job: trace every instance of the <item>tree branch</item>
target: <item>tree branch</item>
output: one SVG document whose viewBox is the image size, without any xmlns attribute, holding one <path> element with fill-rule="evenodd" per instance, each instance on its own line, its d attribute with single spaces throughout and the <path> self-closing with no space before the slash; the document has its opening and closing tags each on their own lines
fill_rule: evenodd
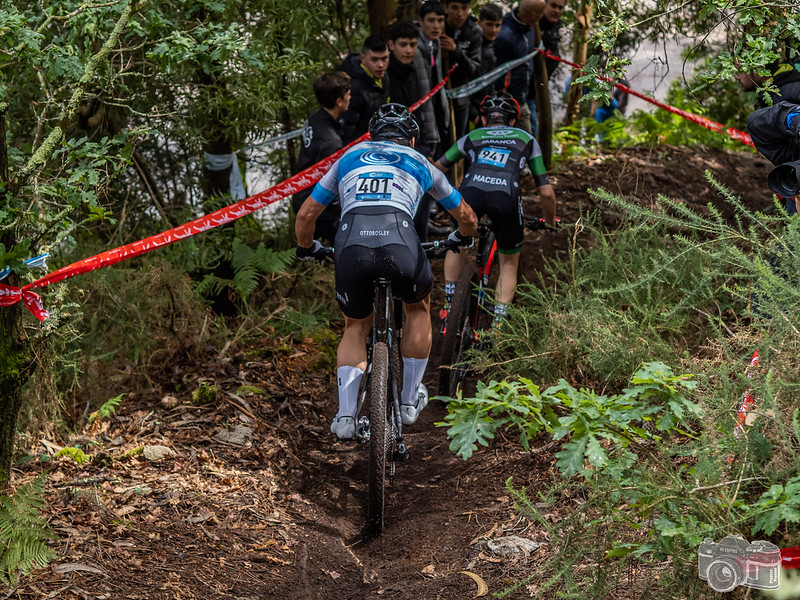
<svg viewBox="0 0 800 600">
<path fill-rule="evenodd" d="M 110 35 L 99 51 L 86 62 L 84 74 L 60 116 L 59 125 L 55 126 L 48 136 L 27 162 L 15 178 L 15 183 L 20 187 L 36 168 L 46 162 L 64 135 L 63 124 L 76 110 L 80 102 L 86 87 L 92 80 L 98 67 L 102 61 L 110 52 L 119 40 L 130 19 L 134 9 L 133 0 L 129 0 Z"/>
<path fill-rule="evenodd" d="M 132 156 L 132 160 L 139 175 L 148 193 L 151 197 L 156 208 L 165 224 L 172 229 L 173 226 L 165 211 L 165 203 L 153 177 L 144 159 L 138 151 L 134 150 Z"/>
</svg>

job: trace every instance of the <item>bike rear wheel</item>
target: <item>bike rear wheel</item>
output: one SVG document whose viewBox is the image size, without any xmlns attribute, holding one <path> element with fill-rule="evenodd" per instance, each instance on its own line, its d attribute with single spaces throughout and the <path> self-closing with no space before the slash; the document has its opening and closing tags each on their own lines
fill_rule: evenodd
<svg viewBox="0 0 800 600">
<path fill-rule="evenodd" d="M 388 411 L 389 367 L 389 354 L 387 344 L 378 341 L 373 347 L 370 392 L 370 410 L 369 472 L 366 532 L 368 536 L 376 536 L 382 532 L 384 520 L 384 503 L 386 483 L 387 457 L 390 447 L 393 427 L 388 421 L 387 416 L 392 411 Z"/>
<path fill-rule="evenodd" d="M 454 397 L 458 386 L 463 380 L 468 370 L 464 357 L 474 341 L 474 325 L 477 315 L 477 300 L 473 290 L 477 283 L 476 268 L 474 264 L 469 264 L 464 267 L 457 283 L 450 310 L 447 317 L 447 328 L 442 347 L 441 364 L 439 370 L 439 395 Z"/>
</svg>

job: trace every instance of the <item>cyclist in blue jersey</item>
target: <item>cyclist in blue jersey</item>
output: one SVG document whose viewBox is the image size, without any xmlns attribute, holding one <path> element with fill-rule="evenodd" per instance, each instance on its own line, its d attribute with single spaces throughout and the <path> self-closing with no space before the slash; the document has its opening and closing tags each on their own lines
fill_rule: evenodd
<svg viewBox="0 0 800 600">
<path fill-rule="evenodd" d="M 335 237 L 336 298 L 345 316 L 345 328 L 337 353 L 337 372 L 339 408 L 330 429 L 340 440 L 354 437 L 358 388 L 367 365 L 366 340 L 372 324 L 374 282 L 379 277 L 391 279 L 393 292 L 404 302 L 406 318 L 401 346 L 403 373 L 401 417 L 404 425 L 413 424 L 428 401 L 427 389 L 421 383 L 430 352 L 432 338 L 429 305 L 433 275 L 413 225 L 413 217 L 426 191 L 454 217 L 458 227 L 449 238 L 452 244 L 469 245 L 476 230 L 478 222 L 474 213 L 440 171 L 413 148 L 420 132 L 418 126 L 406 107 L 395 102 L 382 106 L 371 119 L 369 129 L 372 141 L 360 143 L 344 154 L 321 179 L 296 216 L 297 256 L 302 259 L 321 259 L 325 250 L 313 237 L 316 219 L 338 195 L 341 206 L 341 224 Z"/>
<path fill-rule="evenodd" d="M 489 95 L 481 102 L 480 110 L 485 126 L 472 131 L 458 140 L 435 164 L 445 172 L 455 163 L 468 156 L 470 163 L 459 189 L 465 201 L 480 215 L 486 215 L 490 218 L 497 242 L 500 271 L 496 292 L 494 328 L 500 326 L 506 314 L 506 308 L 515 295 L 520 254 L 523 241 L 523 216 L 521 200 L 520 171 L 527 164 L 538 187 L 544 218 L 548 226 L 555 226 L 556 200 L 554 190 L 547 177 L 540 146 L 533 136 L 514 125 L 521 112 L 515 99 L 508 95 Z M 440 314 L 444 332 L 447 314 L 464 261 L 464 256 L 449 252 L 445 260 L 445 305 Z"/>
</svg>

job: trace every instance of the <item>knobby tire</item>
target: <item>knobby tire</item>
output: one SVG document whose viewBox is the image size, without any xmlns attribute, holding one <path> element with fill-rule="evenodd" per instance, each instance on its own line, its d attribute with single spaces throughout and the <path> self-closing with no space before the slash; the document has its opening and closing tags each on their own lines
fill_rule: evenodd
<svg viewBox="0 0 800 600">
<path fill-rule="evenodd" d="M 457 283 L 447 320 L 447 327 L 442 349 L 439 383 L 439 395 L 454 397 L 458 386 L 464 380 L 467 370 L 463 360 L 466 353 L 474 341 L 473 324 L 477 308 L 476 298 L 473 292 L 476 268 L 474 264 L 466 264 Z"/>
<path fill-rule="evenodd" d="M 366 532 L 368 536 L 375 536 L 381 533 L 384 520 L 384 498 L 386 483 L 386 464 L 392 428 L 387 421 L 387 402 L 389 379 L 389 354 L 387 344 L 378 341 L 373 347 L 370 392 L 370 410 L 369 475 Z"/>
</svg>

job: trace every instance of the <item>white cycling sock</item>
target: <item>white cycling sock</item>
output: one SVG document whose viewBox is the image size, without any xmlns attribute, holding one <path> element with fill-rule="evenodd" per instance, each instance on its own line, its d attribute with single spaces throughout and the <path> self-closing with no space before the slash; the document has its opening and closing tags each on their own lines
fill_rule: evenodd
<svg viewBox="0 0 800 600">
<path fill-rule="evenodd" d="M 355 366 L 342 366 L 337 368 L 337 374 L 339 407 L 337 416 L 355 416 L 357 404 L 359 386 L 365 371 Z"/>
<path fill-rule="evenodd" d="M 403 385 L 401 395 L 401 400 L 402 404 L 415 406 L 417 403 L 417 392 L 420 385 L 428 362 L 428 358 L 409 358 L 403 357 Z"/>
</svg>

